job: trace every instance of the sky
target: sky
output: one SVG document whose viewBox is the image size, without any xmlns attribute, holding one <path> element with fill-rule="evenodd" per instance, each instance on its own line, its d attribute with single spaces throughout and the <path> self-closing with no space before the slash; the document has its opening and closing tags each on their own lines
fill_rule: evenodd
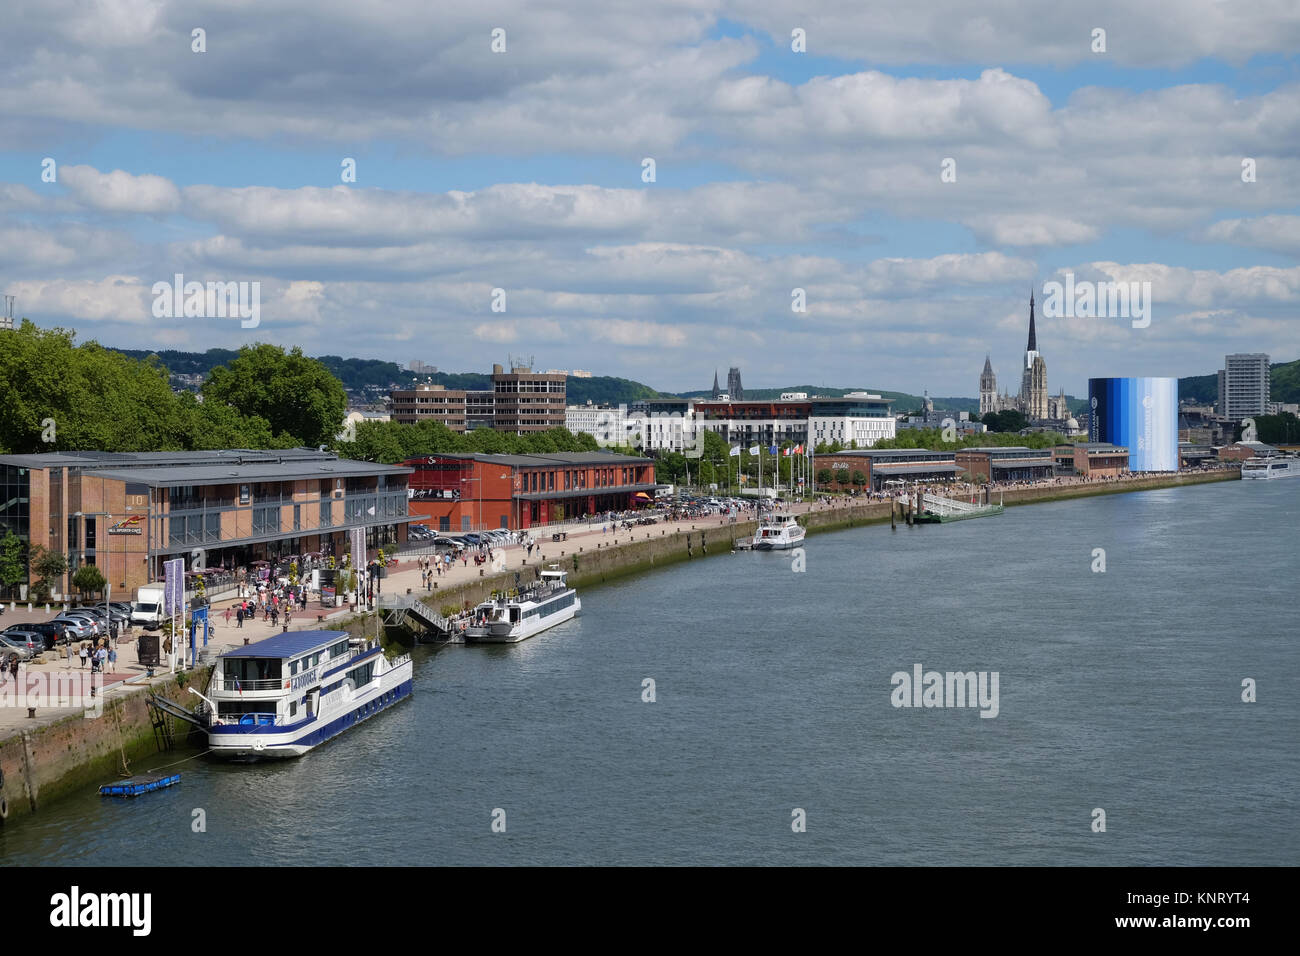
<svg viewBox="0 0 1300 956">
<path fill-rule="evenodd" d="M 1275 362 L 1300 358 L 1300 5 L 1293 0 L 1229 3 L 1206 0 L 1107 0 L 1061 5 L 1005 0 L 919 0 L 904 4 L 762 0 L 567 0 L 224 2 L 10 0 L 0 59 L 0 290 L 15 297 L 15 315 L 115 347 L 199 350 L 260 342 L 464 372 L 512 361 L 633 378 L 669 392 L 703 388 L 739 365 L 747 388 L 817 383 L 974 397 L 986 354 L 1004 387 L 1017 390 L 1032 291 L 1050 391 L 1086 395 L 1089 376 L 1210 374 L 1229 352 L 1267 351 Z M 258 283 L 257 319 L 161 314 L 159 285 L 186 282 Z M 1150 294 L 1147 318 L 1085 314 L 1044 301 L 1069 272 L 1076 284 L 1133 283 Z"/>
</svg>

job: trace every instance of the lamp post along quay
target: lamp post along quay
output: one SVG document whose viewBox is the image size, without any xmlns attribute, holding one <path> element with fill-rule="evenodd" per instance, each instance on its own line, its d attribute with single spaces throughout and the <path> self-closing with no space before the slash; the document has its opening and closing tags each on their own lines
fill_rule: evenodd
<svg viewBox="0 0 1300 956">
<path fill-rule="evenodd" d="M 107 639 L 111 633 L 112 625 L 112 613 L 110 604 L 111 586 L 111 548 L 104 551 L 110 560 L 101 571 L 105 579 L 104 595 L 106 619 L 105 624 Z M 75 518 L 82 518 L 81 539 L 82 545 L 81 550 L 84 559 L 86 536 L 85 519 L 91 517 L 100 517 L 111 518 L 112 513 L 106 512 L 79 512 L 74 512 L 71 516 Z M 98 548 L 99 534 L 97 530 L 96 551 L 96 557 L 100 549 Z M 125 566 L 126 560 L 124 551 L 123 568 L 123 577 L 125 580 Z M 107 521 L 102 531 L 107 537 Z"/>
</svg>

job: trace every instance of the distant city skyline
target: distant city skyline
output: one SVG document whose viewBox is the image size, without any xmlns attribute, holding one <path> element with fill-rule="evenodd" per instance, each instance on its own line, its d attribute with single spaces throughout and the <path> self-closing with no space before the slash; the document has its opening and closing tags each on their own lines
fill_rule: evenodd
<svg viewBox="0 0 1300 956">
<path fill-rule="evenodd" d="M 1282 7 L 1184 0 L 1177 12 L 1098 0 L 1084 24 L 1071 12 L 1016 0 L 976 11 L 954 0 L 882 10 L 841 5 L 822 13 L 744 0 L 670 0 L 663 17 L 589 0 L 545 10 L 519 0 L 459 9 L 399 0 L 373 18 L 330 0 L 314 7 L 308 44 L 299 12 L 263 9 L 256 18 L 229 18 L 218 8 L 160 0 L 124 17 L 117 5 L 92 5 L 64 18 L 34 0 L 16 0 L 7 24 L 4 144 L 0 151 L 0 292 L 17 297 L 13 314 L 122 348 L 202 350 L 264 341 L 309 351 L 464 369 L 489 368 L 504 352 L 536 354 L 542 367 L 596 370 L 678 392 L 708 386 L 713 366 L 743 368 L 749 385 L 802 379 L 970 396 L 984 357 L 1020 354 L 1026 288 L 1039 296 L 1038 334 L 1055 385 L 1080 396 L 1091 377 L 1213 374 L 1227 353 L 1300 354 L 1300 151 L 1296 150 L 1300 23 Z M 248 283 L 256 317 L 159 316 L 154 288 L 180 277 L 209 287 Z M 1048 285 L 1085 288 L 1150 283 L 1146 325 L 1073 308 L 1050 314 Z M 197 50 L 190 31 L 207 15 L 205 43 Z"/>
</svg>

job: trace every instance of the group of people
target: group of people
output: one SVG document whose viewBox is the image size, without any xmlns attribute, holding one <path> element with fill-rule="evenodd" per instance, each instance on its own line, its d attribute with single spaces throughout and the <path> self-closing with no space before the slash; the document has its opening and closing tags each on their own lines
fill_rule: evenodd
<svg viewBox="0 0 1300 956">
<path fill-rule="evenodd" d="M 279 626 L 282 617 L 286 629 L 291 622 L 294 608 L 299 607 L 305 611 L 307 603 L 306 587 L 295 593 L 290 589 L 277 587 L 267 594 L 260 588 L 258 594 L 250 599 L 243 599 L 226 608 L 223 617 L 228 625 L 233 614 L 236 620 L 236 627 L 242 628 L 245 620 L 254 620 L 258 613 L 262 614 L 263 621 Z"/>
<path fill-rule="evenodd" d="M 118 658 L 115 640 L 100 639 L 92 643 L 88 641 L 82 642 L 77 648 L 72 641 L 68 642 L 66 651 L 68 664 L 72 665 L 74 658 L 80 657 L 80 667 L 84 669 L 89 663 L 92 673 L 101 673 L 106 672 L 108 667 L 116 665 Z"/>
</svg>

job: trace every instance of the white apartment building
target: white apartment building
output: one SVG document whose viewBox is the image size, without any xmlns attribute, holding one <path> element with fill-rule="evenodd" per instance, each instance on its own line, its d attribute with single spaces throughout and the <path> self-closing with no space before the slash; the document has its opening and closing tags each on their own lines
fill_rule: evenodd
<svg viewBox="0 0 1300 956">
<path fill-rule="evenodd" d="M 1239 353 L 1226 355 L 1224 369 L 1219 371 L 1219 412 L 1228 419 L 1236 420 L 1265 414 L 1270 403 L 1271 376 L 1268 353 Z"/>
</svg>

